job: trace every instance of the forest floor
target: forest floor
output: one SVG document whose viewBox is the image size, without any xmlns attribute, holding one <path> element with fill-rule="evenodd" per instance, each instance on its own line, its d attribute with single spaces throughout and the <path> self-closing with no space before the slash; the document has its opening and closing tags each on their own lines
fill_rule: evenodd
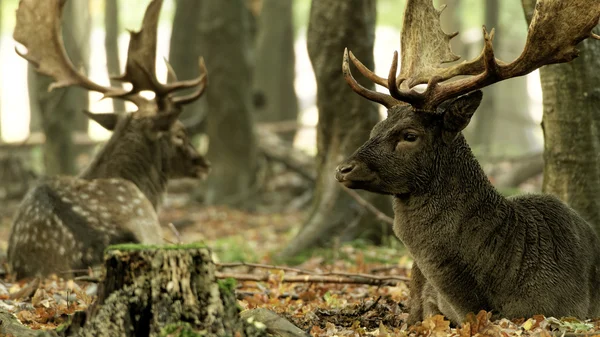
<svg viewBox="0 0 600 337">
<path fill-rule="evenodd" d="M 441 316 L 435 316 L 416 326 L 406 325 L 408 292 L 407 281 L 410 275 L 411 260 L 397 240 L 391 238 L 387 245 L 375 247 L 358 241 L 326 249 L 316 249 L 291 261 L 281 261 L 276 258 L 277 252 L 293 237 L 294 231 L 303 220 L 303 213 L 269 214 L 248 213 L 222 207 L 180 206 L 173 203 L 162 211 L 160 218 L 163 224 L 172 223 L 177 230 L 163 229 L 168 242 L 205 242 L 212 250 L 221 276 L 234 276 L 239 279 L 237 287 L 238 302 L 243 309 L 266 308 L 276 312 L 313 336 L 474 336 L 551 336 L 551 331 L 566 332 L 587 332 L 600 330 L 600 321 L 584 321 L 538 316 L 511 321 L 504 319 L 490 322 L 489 313 L 481 312 L 471 316 L 461 328 L 454 328 Z M 78 310 L 85 310 L 94 300 L 97 286 L 94 282 L 76 281 L 64 281 L 56 276 L 47 279 L 16 283 L 0 282 L 0 308 L 14 313 L 20 321 L 34 329 L 53 329 L 66 321 L 68 316 Z M 0 249 L 6 250 L 10 212 L 1 213 Z M 358 283 L 330 283 L 318 282 L 326 276 L 350 279 Z M 300 282 L 287 282 L 291 277 L 308 272 L 308 276 L 302 277 Z M 381 285 L 360 284 L 366 279 L 373 281 L 383 280 Z M 253 277 L 264 279 L 260 281 L 241 280 Z M 371 278 L 359 277 L 367 273 Z"/>
</svg>

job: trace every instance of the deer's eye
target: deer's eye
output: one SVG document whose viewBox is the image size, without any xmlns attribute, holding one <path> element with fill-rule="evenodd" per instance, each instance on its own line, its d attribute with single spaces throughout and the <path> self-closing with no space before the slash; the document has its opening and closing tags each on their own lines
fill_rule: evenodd
<svg viewBox="0 0 600 337">
<path fill-rule="evenodd" d="M 403 140 L 409 142 L 413 142 L 417 140 L 418 136 L 416 134 L 412 133 L 405 133 L 403 136 Z"/>
</svg>

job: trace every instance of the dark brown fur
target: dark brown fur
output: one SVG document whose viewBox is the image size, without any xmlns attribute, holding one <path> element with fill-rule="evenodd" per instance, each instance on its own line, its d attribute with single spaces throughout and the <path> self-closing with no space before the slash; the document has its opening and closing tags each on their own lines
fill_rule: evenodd
<svg viewBox="0 0 600 337">
<path fill-rule="evenodd" d="M 583 318 L 600 316 L 600 241 L 590 225 L 568 206 L 551 195 L 525 195 L 507 198 L 498 193 L 488 180 L 461 133 L 480 103 L 482 93 L 478 91 L 439 107 L 435 112 L 416 111 L 411 106 L 396 106 L 390 109 L 387 118 L 374 127 L 370 139 L 338 168 L 337 179 L 348 187 L 392 195 L 395 214 L 394 230 L 413 256 L 414 262 L 411 284 L 411 298 L 410 324 L 440 312 L 457 324 L 462 322 L 467 313 L 490 310 L 499 316 L 511 318 L 530 317 L 535 314 L 558 317 L 573 316 Z"/>
</svg>

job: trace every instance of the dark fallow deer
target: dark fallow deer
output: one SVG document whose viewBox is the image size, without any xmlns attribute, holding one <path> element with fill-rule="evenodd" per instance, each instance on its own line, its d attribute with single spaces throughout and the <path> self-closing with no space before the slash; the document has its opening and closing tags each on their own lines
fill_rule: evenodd
<svg viewBox="0 0 600 337">
<path fill-rule="evenodd" d="M 440 11 L 435 9 L 431 0 L 408 0 L 405 12 L 401 44 L 401 72 L 397 76 L 398 56 L 396 52 L 387 79 L 375 75 L 346 50 L 343 59 L 343 72 L 346 80 L 354 91 L 366 98 L 384 105 L 388 110 L 388 117 L 373 128 L 370 139 L 337 168 L 336 177 L 344 186 L 392 196 L 395 215 L 394 231 L 414 258 L 410 288 L 411 295 L 409 323 L 413 324 L 435 314 L 442 314 L 458 325 L 469 312 L 492 311 L 497 317 L 518 318 L 540 314 L 557 317 L 572 316 L 583 318 L 600 317 L 600 240 L 589 224 L 571 208 L 551 195 L 525 195 L 507 198 L 501 195 L 488 180 L 461 133 L 478 107 L 482 98 L 481 88 L 500 81 L 527 74 L 544 65 L 567 62 L 579 55 L 575 45 L 589 37 L 599 38 L 591 33 L 600 18 L 600 0 L 538 0 L 522 55 L 509 64 L 495 58 L 492 46 L 493 30 L 489 33 L 483 27 L 484 43 L 482 54 L 470 61 L 447 66 L 442 64 L 458 60 L 448 45 L 453 35 L 444 34 L 439 23 Z M 368 90 L 355 80 L 350 71 L 350 59 L 363 76 L 389 89 L 389 94 Z M 417 91 L 414 86 L 427 83 L 426 89 Z M 459 79 L 450 80 L 459 75 L 470 75 Z"/>
<path fill-rule="evenodd" d="M 165 85 L 158 81 L 155 72 L 157 26 L 162 0 L 153 0 L 147 8 L 140 31 L 131 33 L 125 72 L 119 79 L 133 84 L 130 90 L 101 86 L 78 72 L 66 55 L 61 36 L 61 12 L 66 0 L 21 0 L 17 12 L 17 20 L 14 36 L 16 41 L 27 47 L 27 53 L 18 53 L 32 64 L 38 72 L 56 79 L 49 89 L 75 85 L 104 94 L 104 97 L 127 100 L 135 104 L 139 110 L 126 114 L 106 113 L 100 114 L 86 113 L 88 117 L 112 132 L 112 136 L 86 169 L 77 177 L 54 177 L 43 180 L 26 195 L 16 214 L 12 226 L 8 246 L 8 260 L 11 272 L 16 279 L 54 273 L 67 277 L 74 275 L 73 271 L 84 269 L 101 263 L 104 249 L 112 243 L 136 242 L 157 244 L 163 242 L 156 211 L 169 179 L 182 177 L 203 178 L 209 173 L 210 165 L 194 148 L 178 118 L 184 105 L 199 98 L 207 86 L 207 75 L 204 63 L 200 58 L 201 75 L 195 80 L 177 81 L 171 69 L 169 76 L 174 80 Z M 140 95 L 140 91 L 152 91 L 156 96 L 149 100 Z M 181 89 L 193 89 L 191 93 L 180 95 L 173 94 Z"/>
</svg>

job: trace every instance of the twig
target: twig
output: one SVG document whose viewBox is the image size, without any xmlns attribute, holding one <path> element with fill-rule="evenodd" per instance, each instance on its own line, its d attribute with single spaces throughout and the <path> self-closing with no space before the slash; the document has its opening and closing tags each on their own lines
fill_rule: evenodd
<svg viewBox="0 0 600 337">
<path fill-rule="evenodd" d="M 324 272 L 320 272 L 297 268 L 264 264 L 255 263 L 239 262 L 232 262 L 230 263 L 217 263 L 215 266 L 225 268 L 230 267 L 245 266 L 254 268 L 269 269 L 288 271 L 295 272 L 300 274 L 304 274 L 320 276 L 339 276 L 353 278 L 364 278 L 384 281 L 386 280 L 409 281 L 409 278 L 401 276 L 394 276 L 390 275 L 382 276 L 360 273 L 338 272 L 334 271 Z"/>
<path fill-rule="evenodd" d="M 363 277 L 334 276 L 324 275 L 286 275 L 279 281 L 290 283 L 325 283 L 348 284 L 386 285 L 395 286 L 397 282 L 394 282 L 390 279 L 379 278 L 371 276 L 367 278 Z M 233 278 L 240 281 L 244 281 L 267 282 L 271 280 L 275 280 L 276 275 L 265 274 L 261 275 L 247 274 L 230 273 L 216 272 L 216 277 L 220 279 Z M 395 280 L 409 281 L 409 279 L 404 277 L 394 277 Z"/>
<path fill-rule="evenodd" d="M 168 225 L 169 229 L 173 232 L 177 240 L 177 243 L 180 244 L 182 243 L 181 236 L 179 232 L 171 221 L 170 223 L 169 221 Z"/>
<path fill-rule="evenodd" d="M 380 295 L 372 304 L 367 307 L 360 310 L 359 309 L 358 316 L 361 316 L 368 312 L 376 306 L 382 297 Z"/>
<path fill-rule="evenodd" d="M 236 290 L 235 294 L 237 299 L 242 300 L 247 297 L 252 297 L 255 295 L 272 295 L 272 291 L 261 292 L 239 291 Z M 300 299 L 300 296 L 296 294 L 284 293 L 277 295 L 277 298 L 280 299 L 291 298 L 292 300 L 296 300 Z"/>
<path fill-rule="evenodd" d="M 95 277 L 86 275 L 84 276 L 79 276 L 74 278 L 75 281 L 87 282 L 92 283 L 100 283 L 101 279 L 99 277 Z"/>
<path fill-rule="evenodd" d="M 370 203 L 363 198 L 355 191 L 349 188 L 343 187 L 343 190 L 351 196 L 360 205 L 364 207 L 371 212 L 376 216 L 378 220 L 385 222 L 389 224 L 394 224 L 394 219 L 386 215 Z"/>
<path fill-rule="evenodd" d="M 370 273 L 375 273 L 389 271 L 395 269 L 408 269 L 405 267 L 403 267 L 395 265 L 385 265 L 387 266 L 376 267 L 369 270 Z"/>
<path fill-rule="evenodd" d="M 290 271 L 299 273 L 304 274 L 321 274 L 317 272 L 304 269 L 289 267 L 255 263 L 239 262 L 231 262 L 229 263 L 216 263 L 216 267 L 228 268 L 241 266 L 252 267 L 250 268 L 272 269 Z"/>
<path fill-rule="evenodd" d="M 21 289 L 18 291 L 9 295 L 10 300 L 21 299 L 26 299 L 32 296 L 39 287 L 40 283 L 40 278 L 37 277 L 31 281 Z"/>
</svg>

